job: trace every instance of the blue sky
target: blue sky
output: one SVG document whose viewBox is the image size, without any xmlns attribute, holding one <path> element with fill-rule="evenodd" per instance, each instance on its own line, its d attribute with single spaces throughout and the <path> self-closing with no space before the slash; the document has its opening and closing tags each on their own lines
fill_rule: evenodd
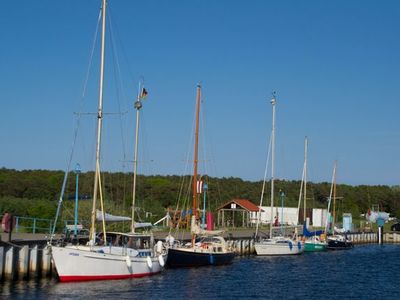
<svg viewBox="0 0 400 300">
<path fill-rule="evenodd" d="M 105 112 L 128 111 L 123 116 L 108 115 L 104 122 L 103 170 L 127 170 L 131 165 L 123 167 L 124 151 L 129 161 L 132 156 L 134 124 L 132 102 L 137 91 L 137 82 L 143 75 L 149 95 L 142 112 L 140 172 L 146 174 L 184 174 L 193 121 L 196 83 L 202 82 L 204 127 L 201 133 L 202 161 L 206 163 L 210 175 L 221 177 L 240 177 L 247 180 L 262 180 L 271 126 L 271 106 L 269 102 L 271 91 L 277 91 L 277 133 L 276 173 L 278 178 L 301 179 L 304 135 L 309 137 L 309 181 L 330 181 L 333 163 L 338 160 L 338 182 L 350 184 L 399 184 L 400 180 L 400 108 L 400 3 L 396 1 L 213 1 L 209 0 L 145 1 L 110 0 L 111 34 L 107 36 L 108 43 L 106 70 Z M 0 166 L 19 169 L 65 169 L 76 123 L 75 111 L 94 112 L 97 106 L 98 64 L 98 43 L 96 47 L 85 96 L 81 97 L 95 32 L 100 4 L 99 0 L 75 1 L 5 1 L 0 12 L 0 141 Z M 80 162 L 84 171 L 93 169 L 94 133 L 95 118 L 88 114 L 82 120 L 73 162 Z M 119 74 L 123 88 L 116 94 L 116 85 L 115 74 Z M 117 56 L 120 73 L 115 70 Z"/>
</svg>

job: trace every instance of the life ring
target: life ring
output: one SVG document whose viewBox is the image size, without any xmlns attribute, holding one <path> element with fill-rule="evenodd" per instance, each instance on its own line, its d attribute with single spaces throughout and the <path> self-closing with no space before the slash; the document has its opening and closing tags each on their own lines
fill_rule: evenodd
<svg viewBox="0 0 400 300">
<path fill-rule="evenodd" d="M 2 219 L 2 228 L 3 232 L 8 233 L 12 231 L 16 224 L 16 217 L 9 213 L 5 213 Z M 11 220 L 12 217 L 12 222 Z"/>
<path fill-rule="evenodd" d="M 201 246 L 201 248 L 206 249 L 208 249 L 208 245 L 206 243 L 202 243 Z"/>
</svg>

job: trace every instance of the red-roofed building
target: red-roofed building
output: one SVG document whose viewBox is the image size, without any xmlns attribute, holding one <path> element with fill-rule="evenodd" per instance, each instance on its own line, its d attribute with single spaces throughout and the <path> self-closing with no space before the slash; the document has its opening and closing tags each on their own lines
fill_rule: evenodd
<svg viewBox="0 0 400 300">
<path fill-rule="evenodd" d="M 252 220 L 251 215 L 256 216 L 259 211 L 259 207 L 249 200 L 245 199 L 234 199 L 221 206 L 217 209 L 217 227 L 249 227 L 255 224 L 256 219 Z"/>
</svg>

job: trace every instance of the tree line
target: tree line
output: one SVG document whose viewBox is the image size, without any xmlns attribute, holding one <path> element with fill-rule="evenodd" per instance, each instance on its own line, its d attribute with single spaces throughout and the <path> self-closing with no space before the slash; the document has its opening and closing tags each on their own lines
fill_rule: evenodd
<svg viewBox="0 0 400 300">
<path fill-rule="evenodd" d="M 59 198 L 64 175 L 63 171 L 37 170 L 19 170 L 0 168 L 0 214 L 11 212 L 17 215 L 50 219 L 54 217 Z M 164 216 L 168 208 L 175 209 L 178 202 L 185 203 L 190 209 L 190 176 L 160 175 L 153 175 L 149 176 L 139 175 L 137 179 L 137 213 L 140 219 L 154 222 Z M 344 184 L 337 184 L 337 191 L 338 200 L 336 204 L 339 215 L 344 212 L 352 213 L 354 219 L 359 219 L 361 213 L 365 213 L 374 205 L 379 205 L 380 209 L 400 218 L 400 190 L 399 186 L 373 185 L 363 185 L 355 186 Z M 247 199 L 259 206 L 262 186 L 262 181 L 248 181 L 233 177 L 225 178 L 204 177 L 208 184 L 207 197 L 207 205 L 209 210 L 214 211 L 225 203 L 236 198 Z M 102 174 L 105 203 L 108 212 L 130 216 L 132 197 L 132 173 L 104 172 Z M 317 183 L 309 182 L 307 186 L 307 207 L 326 208 L 331 187 L 331 183 L 325 182 Z M 88 201 L 92 196 L 94 172 L 86 172 L 79 175 L 80 217 L 88 217 L 90 213 L 90 205 Z M 285 206 L 297 207 L 301 182 L 294 180 L 275 180 L 277 205 L 280 205 L 278 193 L 283 190 L 285 196 Z M 75 173 L 70 171 L 64 196 L 64 203 L 69 213 L 64 213 L 63 218 L 72 218 L 75 194 Z M 264 207 L 269 205 L 269 198 L 270 188 L 267 183 L 263 203 Z"/>
</svg>

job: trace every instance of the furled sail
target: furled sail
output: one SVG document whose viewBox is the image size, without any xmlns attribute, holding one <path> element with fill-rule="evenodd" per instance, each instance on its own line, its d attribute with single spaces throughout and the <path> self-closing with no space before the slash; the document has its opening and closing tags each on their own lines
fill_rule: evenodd
<svg viewBox="0 0 400 300">
<path fill-rule="evenodd" d="M 126 221 L 130 221 L 131 219 L 130 217 L 120 216 L 115 216 L 111 214 L 107 213 L 104 213 L 104 218 L 106 222 L 117 222 Z M 96 219 L 98 222 L 102 222 L 103 220 L 103 214 L 100 210 L 96 210 Z"/>
</svg>

